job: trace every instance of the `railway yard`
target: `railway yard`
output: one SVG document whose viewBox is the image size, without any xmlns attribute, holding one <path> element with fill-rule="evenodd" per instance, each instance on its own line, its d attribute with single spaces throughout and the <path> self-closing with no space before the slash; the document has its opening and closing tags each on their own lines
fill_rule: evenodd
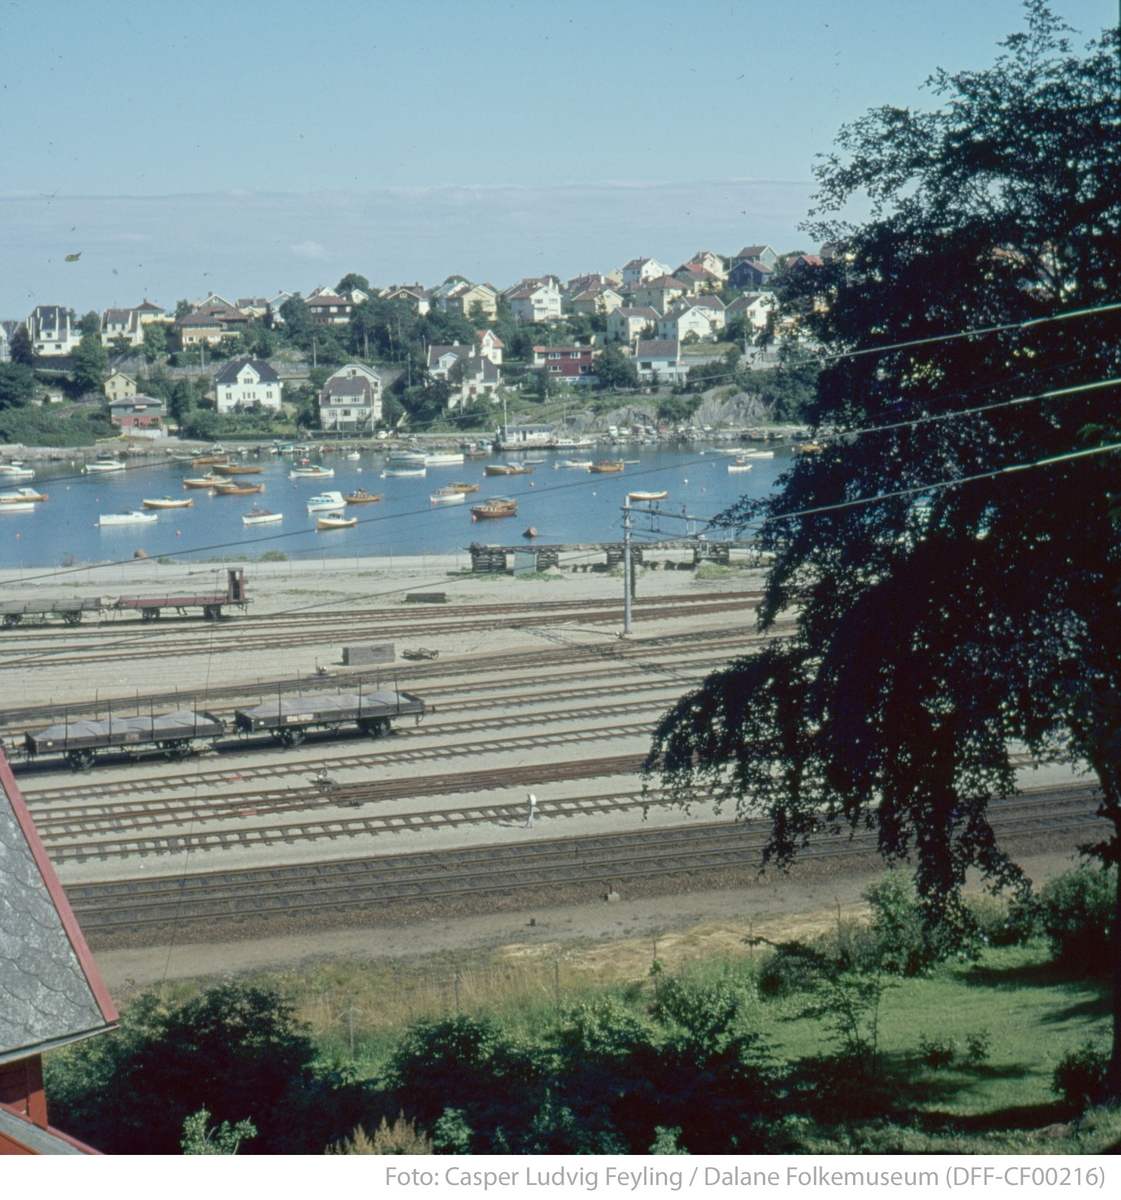
<svg viewBox="0 0 1121 1200">
<path fill-rule="evenodd" d="M 633 608 L 633 635 L 623 640 L 621 582 L 606 573 L 548 580 L 474 576 L 432 559 L 412 562 L 255 564 L 245 570 L 252 603 L 247 613 L 213 619 L 165 614 L 158 623 L 102 617 L 76 625 L 25 622 L 0 632 L 0 662 L 6 682 L 0 733 L 38 827 L 91 946 L 103 950 L 234 941 L 530 910 L 753 886 L 766 831 L 696 796 L 686 810 L 643 788 L 640 771 L 653 723 L 672 701 L 714 668 L 759 642 L 754 622 L 761 576 L 745 569 L 703 580 L 684 570 L 644 574 Z M 109 747 L 89 771 L 72 772 L 64 757 L 23 753 L 25 735 L 60 721 L 117 721 L 180 710 L 209 714 L 227 731 L 187 757 Z M 1094 837 L 1094 793 L 1081 779 L 1045 773 L 1025 777 L 1025 794 L 994 805 L 996 827 L 1012 849 L 1025 853 L 1065 852 Z M 311 725 L 289 746 L 246 723 L 238 734 L 234 714 L 263 704 L 362 695 L 372 690 L 422 699 L 425 711 L 396 715 L 391 728 Z M 820 840 L 797 869 L 807 881 L 872 868 L 876 862 L 871 834 Z M 169 589 L 202 592 L 224 568 L 176 566 L 159 579 Z M 395 661 L 346 667 L 343 648 L 393 645 Z M 445 594 L 444 603 L 408 602 L 421 588 Z M 82 590 L 113 590 L 93 571 Z M 527 793 L 538 798 L 531 824 Z"/>
</svg>

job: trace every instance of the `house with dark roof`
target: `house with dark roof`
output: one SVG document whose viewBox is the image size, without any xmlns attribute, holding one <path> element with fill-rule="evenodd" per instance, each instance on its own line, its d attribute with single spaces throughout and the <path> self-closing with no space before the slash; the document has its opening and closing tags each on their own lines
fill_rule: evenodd
<svg viewBox="0 0 1121 1200">
<path fill-rule="evenodd" d="M 695 295 L 706 291 L 710 292 L 722 288 L 724 281 L 724 275 L 719 275 L 702 265 L 695 263 L 685 263 L 674 272 L 674 277 L 687 285 L 688 291 Z"/>
<path fill-rule="evenodd" d="M 180 351 L 205 344 L 217 344 L 227 335 L 240 333 L 248 327 L 250 318 L 234 307 L 205 306 L 175 321 L 172 332 Z"/>
<path fill-rule="evenodd" d="M 725 310 L 726 324 L 738 318 L 746 318 L 750 325 L 758 329 L 766 328 L 769 314 L 777 308 L 777 301 L 774 293 L 768 292 L 744 293 L 731 302 Z"/>
<path fill-rule="evenodd" d="M 451 386 L 448 402 L 449 408 L 463 407 L 477 397 L 493 394 L 501 383 L 500 367 L 488 357 L 479 352 L 477 346 L 464 346 L 457 342 L 449 346 L 430 346 L 428 350 L 428 372 L 432 378 L 448 382 Z M 458 392 L 455 387 L 452 373 L 460 364 L 462 377 Z"/>
<path fill-rule="evenodd" d="M 68 310 L 58 305 L 38 305 L 26 321 L 33 351 L 39 357 L 56 357 L 70 355 L 80 342 L 81 332 L 70 320 Z"/>
<path fill-rule="evenodd" d="M 745 259 L 736 262 L 729 272 L 728 277 L 728 282 L 732 287 L 756 290 L 769 286 L 774 274 L 773 268 L 760 261 Z"/>
<path fill-rule="evenodd" d="M 633 304 L 638 307 L 647 306 L 656 309 L 659 314 L 665 314 L 676 301 L 690 290 L 691 286 L 667 274 L 656 278 L 642 281 L 634 293 Z"/>
<path fill-rule="evenodd" d="M 250 409 L 256 405 L 278 412 L 281 406 L 281 382 L 275 370 L 266 361 L 241 358 L 229 362 L 214 376 L 213 389 L 217 411 L 221 413 Z"/>
<path fill-rule="evenodd" d="M 393 286 L 383 289 L 380 294 L 381 298 L 393 301 L 405 303 L 414 309 L 419 316 L 425 316 L 430 310 L 430 301 L 428 291 L 419 284 L 409 285 Z"/>
<path fill-rule="evenodd" d="M 166 407 L 163 400 L 141 394 L 135 394 L 111 401 L 109 406 L 111 423 L 121 430 L 122 435 L 145 438 L 158 438 L 166 436 L 164 421 L 166 417 Z"/>
<path fill-rule="evenodd" d="M 131 347 L 135 347 L 143 343 L 143 329 L 138 309 L 109 308 L 103 311 L 101 319 L 101 339 L 103 346 L 109 347 L 120 338 Z"/>
<path fill-rule="evenodd" d="M 511 310 L 515 318 L 525 323 L 542 323 L 561 319 L 561 292 L 552 279 L 527 283 L 506 296 Z"/>
<path fill-rule="evenodd" d="M 773 248 L 764 244 L 744 246 L 733 258 L 733 264 L 744 261 L 759 262 L 773 270 L 777 265 L 779 256 Z"/>
<path fill-rule="evenodd" d="M 631 260 L 622 267 L 622 281 L 624 285 L 631 283 L 642 283 L 648 280 L 671 275 L 673 269 L 652 258 L 639 257 Z"/>
<path fill-rule="evenodd" d="M 677 340 L 669 339 L 638 341 L 635 353 L 635 358 L 639 379 L 645 382 L 655 381 L 675 383 L 686 381 L 687 368 L 681 354 L 681 344 Z"/>
<path fill-rule="evenodd" d="M 726 277 L 727 269 L 726 264 L 722 256 L 710 251 L 699 251 L 685 265 L 694 265 L 702 267 L 721 279 Z"/>
<path fill-rule="evenodd" d="M 347 324 L 356 306 L 369 298 L 366 292 L 356 289 L 341 294 L 330 288 L 319 286 L 304 300 L 314 324 L 326 326 Z"/>
<path fill-rule="evenodd" d="M 118 1015 L 4 755 L 0 749 L 0 1155 L 93 1154 L 98 1152 L 50 1125 L 42 1069 L 42 1054 L 112 1030 L 118 1022 Z"/>
<path fill-rule="evenodd" d="M 607 320 L 607 340 L 628 343 L 648 332 L 654 332 L 660 315 L 654 308 L 647 306 L 622 306 L 609 313 Z"/>
<path fill-rule="evenodd" d="M 322 429 L 340 432 L 370 432 L 381 421 L 383 406 L 383 380 L 378 370 L 353 361 L 341 367 L 326 380 L 318 398 Z"/>
<path fill-rule="evenodd" d="M 623 297 L 620 292 L 607 285 L 595 285 L 574 295 L 568 300 L 566 307 L 569 312 L 579 315 L 593 316 L 609 314 L 623 305 Z"/>
</svg>

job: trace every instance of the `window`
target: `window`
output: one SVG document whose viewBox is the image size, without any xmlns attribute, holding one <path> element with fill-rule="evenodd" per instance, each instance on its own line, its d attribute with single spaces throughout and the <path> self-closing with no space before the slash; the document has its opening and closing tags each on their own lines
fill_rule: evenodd
<svg viewBox="0 0 1121 1200">
<path fill-rule="evenodd" d="M 577 360 L 581 357 L 581 352 L 575 351 L 569 354 L 570 359 Z"/>
<path fill-rule="evenodd" d="M 551 352 L 547 355 L 549 359 L 560 359 L 561 355 L 560 352 Z"/>
</svg>

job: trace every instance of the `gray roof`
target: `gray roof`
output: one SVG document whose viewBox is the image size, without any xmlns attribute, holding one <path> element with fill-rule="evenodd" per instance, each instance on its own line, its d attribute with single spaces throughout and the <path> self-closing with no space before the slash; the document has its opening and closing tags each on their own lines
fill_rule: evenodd
<svg viewBox="0 0 1121 1200">
<path fill-rule="evenodd" d="M 242 358 L 228 362 L 217 374 L 214 379 L 215 384 L 236 383 L 238 373 L 247 364 L 251 365 L 257 372 L 261 383 L 279 383 L 279 377 L 274 369 L 266 361 Z"/>
<path fill-rule="evenodd" d="M 657 339 L 645 341 L 639 341 L 637 347 L 635 356 L 639 358 L 670 358 L 677 359 L 680 355 L 680 342 L 675 339 Z"/>
<path fill-rule="evenodd" d="M 648 306 L 626 306 L 616 309 L 614 315 L 634 319 L 642 319 L 648 321 L 656 321 L 659 317 L 658 311 Z"/>
<path fill-rule="evenodd" d="M 25 1058 L 109 1029 L 118 1018 L 5 759 L 0 752 L 0 1064 Z"/>
</svg>

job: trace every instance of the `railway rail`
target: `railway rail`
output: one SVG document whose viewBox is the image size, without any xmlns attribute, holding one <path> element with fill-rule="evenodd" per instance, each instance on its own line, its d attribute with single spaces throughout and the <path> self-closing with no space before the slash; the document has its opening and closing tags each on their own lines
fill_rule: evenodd
<svg viewBox="0 0 1121 1200">
<path fill-rule="evenodd" d="M 314 915 L 321 923 L 342 917 L 378 921 L 390 917 L 394 904 L 490 897 L 503 893 L 540 903 L 550 890 L 604 888 L 652 882 L 670 876 L 695 877 L 759 866 L 769 830 L 763 823 L 710 822 L 684 826 L 380 856 L 264 868 L 71 885 L 65 890 L 85 932 L 103 938 L 114 935 L 149 936 L 177 928 Z M 1004 842 L 1075 835 L 1095 826 L 1096 789 L 1086 786 L 1053 789 L 992 803 L 993 822 Z M 801 853 L 803 860 L 822 862 L 875 854 L 875 831 L 860 829 L 846 837 L 822 838 Z M 507 808 L 496 806 L 432 818 L 494 822 L 504 818 Z M 611 798 L 616 806 L 627 802 L 626 793 Z M 649 801 L 631 794 L 632 806 Z"/>
</svg>

